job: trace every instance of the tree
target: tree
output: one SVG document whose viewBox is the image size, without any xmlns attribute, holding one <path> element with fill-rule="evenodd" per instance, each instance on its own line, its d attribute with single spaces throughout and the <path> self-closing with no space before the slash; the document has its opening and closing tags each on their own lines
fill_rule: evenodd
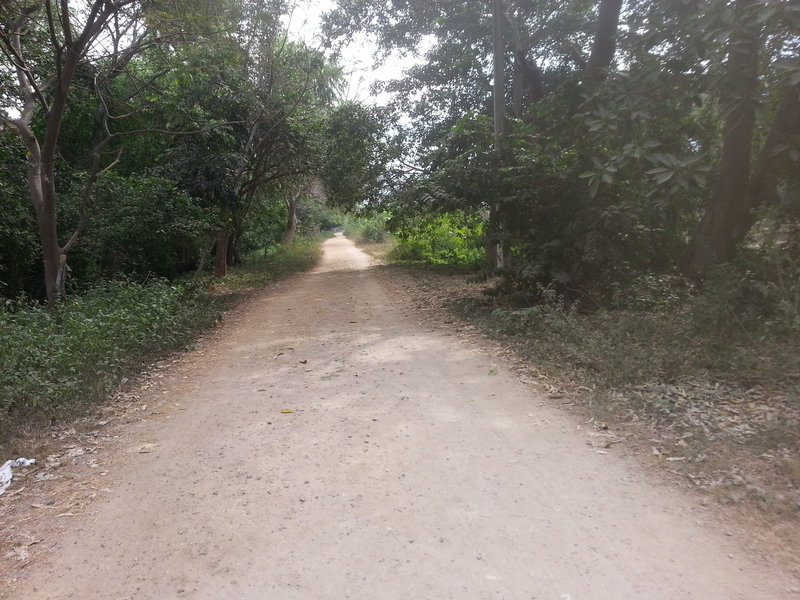
<svg viewBox="0 0 800 600">
<path fill-rule="evenodd" d="M 681 0 L 573 0 L 561 3 L 505 1 L 504 94 L 508 140 L 499 170 L 489 164 L 490 138 L 485 119 L 491 114 L 490 2 L 407 3 L 358 0 L 339 4 L 326 23 L 333 37 L 361 30 L 374 35 L 384 52 L 417 52 L 419 63 L 384 88 L 397 94 L 392 105 L 410 126 L 404 133 L 410 147 L 406 164 L 416 163 L 399 182 L 390 204 L 395 211 L 470 209 L 487 215 L 495 200 L 507 226 L 503 233 L 514 253 L 514 266 L 505 269 L 511 286 L 553 286 L 567 298 L 580 298 L 589 303 L 602 302 L 643 271 L 676 269 L 684 255 L 687 271 L 701 279 L 715 264 L 730 260 L 745 241 L 764 206 L 786 204 L 796 193 L 800 110 L 798 49 L 800 9 L 792 3 L 745 0 L 698 4 Z"/>
<path fill-rule="evenodd" d="M 800 135 L 800 71 L 796 65 L 780 78 L 772 93 L 774 106 L 771 124 L 764 122 L 767 132 L 757 159 L 753 160 L 754 146 L 759 136 L 758 127 L 759 104 L 763 103 L 762 67 L 769 33 L 766 26 L 770 19 L 798 24 L 798 11 L 789 6 L 776 7 L 758 0 L 737 0 L 732 4 L 730 25 L 723 31 L 727 38 L 727 54 L 720 103 L 723 115 L 720 163 L 716 185 L 687 253 L 685 267 L 688 274 L 700 279 L 716 265 L 730 260 L 756 220 L 754 211 L 774 193 L 776 168 Z M 783 59 L 788 48 L 783 47 L 778 50 L 783 56 L 767 57 L 767 63 Z M 792 43 L 797 51 L 798 42 L 796 36 Z"/>
<path fill-rule="evenodd" d="M 105 56 L 106 77 L 144 43 L 147 35 L 136 28 L 142 17 L 140 4 L 135 0 L 94 0 L 85 7 L 78 7 L 76 2 L 47 0 L 41 4 L 29 5 L 20 1 L 9 1 L 0 8 L 3 26 L 0 35 L 0 47 L 6 60 L 4 67 L 16 74 L 17 86 L 14 96 L 2 99 L 8 104 L 0 109 L 3 125 L 19 136 L 27 150 L 27 183 L 29 198 L 35 209 L 43 258 L 46 295 L 49 306 L 54 306 L 64 279 L 66 254 L 74 243 L 75 235 L 62 246 L 59 240 L 56 210 L 57 204 L 56 163 L 63 119 L 72 95 L 76 75 L 81 65 L 94 56 Z M 123 49 L 120 45 L 123 38 L 128 38 L 129 45 Z"/>
<path fill-rule="evenodd" d="M 390 148 L 383 140 L 385 129 L 375 111 L 357 103 L 344 102 L 332 110 L 327 117 L 325 133 L 326 147 L 321 176 L 325 186 L 327 202 L 331 205 L 347 211 L 356 211 L 378 206 L 381 200 L 388 162 L 392 156 Z"/>
</svg>

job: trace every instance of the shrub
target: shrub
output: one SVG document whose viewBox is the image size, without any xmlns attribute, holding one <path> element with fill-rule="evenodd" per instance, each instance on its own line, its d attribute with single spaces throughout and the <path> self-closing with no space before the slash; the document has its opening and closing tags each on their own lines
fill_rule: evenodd
<svg viewBox="0 0 800 600">
<path fill-rule="evenodd" d="M 182 346 L 201 330 L 216 321 L 219 313 L 207 296 L 180 285 L 172 285 L 156 279 L 143 286 L 127 281 L 107 282 L 80 296 L 73 297 L 68 304 L 50 312 L 39 305 L 30 306 L 8 300 L 0 311 L 0 344 L 3 348 L 0 358 L 0 419 L 12 415 L 52 415 L 69 407 L 83 404 L 106 395 L 129 370 L 139 368 L 144 360 Z"/>
<path fill-rule="evenodd" d="M 387 216 L 382 214 L 366 217 L 347 217 L 344 221 L 344 234 L 358 242 L 365 243 L 382 243 L 388 240 L 388 233 L 386 229 Z"/>
<path fill-rule="evenodd" d="M 212 212 L 197 205 L 195 199 L 178 190 L 173 182 L 155 177 L 122 177 L 108 173 L 98 182 L 90 211 L 90 220 L 86 233 L 71 255 L 71 264 L 76 278 L 91 281 L 123 275 L 145 275 L 152 273 L 159 277 L 173 277 L 194 267 L 213 227 Z M 61 212 L 72 214 L 77 212 L 66 201 Z"/>
<path fill-rule="evenodd" d="M 479 215 L 461 211 L 455 211 L 438 215 L 421 217 L 411 220 L 390 220 L 389 224 L 399 241 L 398 245 L 390 255 L 396 260 L 420 260 L 432 264 L 449 265 L 476 268 L 484 261 L 484 250 L 483 245 L 485 229 L 485 221 Z"/>
</svg>

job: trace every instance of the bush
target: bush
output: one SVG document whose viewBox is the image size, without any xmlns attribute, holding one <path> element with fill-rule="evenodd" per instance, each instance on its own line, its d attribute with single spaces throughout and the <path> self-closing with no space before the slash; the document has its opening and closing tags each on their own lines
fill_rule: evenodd
<svg viewBox="0 0 800 600">
<path fill-rule="evenodd" d="M 21 294 L 37 295 L 42 291 L 43 281 L 40 246 L 37 234 L 37 226 L 35 212 L 29 200 L 25 176 L 25 150 L 16 138 L 7 131 L 0 131 L 0 201 L 2 201 L 2 218 L 0 218 L 0 297 L 14 298 Z"/>
<path fill-rule="evenodd" d="M 388 233 L 386 229 L 387 216 L 381 214 L 369 217 L 347 217 L 344 221 L 343 227 L 345 235 L 361 243 L 382 243 L 388 240 Z"/>
<path fill-rule="evenodd" d="M 53 415 L 68 408 L 101 398 L 117 385 L 126 372 L 141 367 L 142 361 L 184 345 L 202 329 L 215 322 L 219 313 L 207 296 L 157 279 L 144 286 L 125 281 L 107 282 L 83 295 L 72 298 L 68 304 L 50 312 L 42 307 L 7 301 L 0 311 L 0 344 L 3 348 L 0 358 L 0 419 L 15 415 Z"/>
<path fill-rule="evenodd" d="M 389 221 L 389 227 L 396 226 L 393 232 L 397 237 L 399 242 L 389 255 L 396 260 L 419 260 L 432 264 L 477 268 L 484 262 L 485 252 L 483 245 L 485 229 L 485 220 L 478 215 L 460 211 L 454 211 L 444 214 L 417 218 L 411 221 Z"/>
<path fill-rule="evenodd" d="M 90 210 L 90 221 L 86 232 L 69 259 L 76 279 L 93 282 L 101 278 L 112 278 L 119 275 L 153 275 L 170 278 L 194 268 L 213 228 L 213 212 L 197 205 L 196 200 L 178 190 L 172 181 L 154 177 L 122 177 L 108 173 L 98 182 Z M 68 200 L 62 207 L 62 214 L 74 217 L 77 212 Z M 63 218 L 68 230 L 74 225 Z"/>
</svg>

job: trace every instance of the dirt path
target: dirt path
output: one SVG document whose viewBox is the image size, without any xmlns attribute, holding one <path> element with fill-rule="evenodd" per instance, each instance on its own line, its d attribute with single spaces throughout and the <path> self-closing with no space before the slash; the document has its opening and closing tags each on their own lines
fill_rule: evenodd
<svg viewBox="0 0 800 600">
<path fill-rule="evenodd" d="M 324 262 L 312 273 L 287 281 L 245 308 L 237 322 L 169 372 L 157 393 L 163 414 L 130 427 L 119 454 L 104 465 L 113 481 L 58 540 L 53 552 L 26 569 L 11 597 L 27 599 L 377 599 L 550 599 L 745 600 L 798 598 L 792 578 L 745 554 L 702 507 L 654 483 L 631 461 L 586 443 L 589 435 L 577 420 L 551 407 L 520 383 L 510 370 L 467 342 L 426 329 L 369 273 L 370 259 L 340 236 L 326 242 Z"/>
</svg>

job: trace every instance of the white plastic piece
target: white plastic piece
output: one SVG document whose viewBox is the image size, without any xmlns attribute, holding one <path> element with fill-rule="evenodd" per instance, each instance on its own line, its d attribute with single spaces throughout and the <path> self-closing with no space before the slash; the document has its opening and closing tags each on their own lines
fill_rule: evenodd
<svg viewBox="0 0 800 600">
<path fill-rule="evenodd" d="M 0 496 L 7 490 L 11 483 L 13 476 L 13 472 L 12 467 L 26 467 L 35 464 L 35 459 L 17 458 L 19 459 L 6 461 L 0 468 Z"/>
</svg>

